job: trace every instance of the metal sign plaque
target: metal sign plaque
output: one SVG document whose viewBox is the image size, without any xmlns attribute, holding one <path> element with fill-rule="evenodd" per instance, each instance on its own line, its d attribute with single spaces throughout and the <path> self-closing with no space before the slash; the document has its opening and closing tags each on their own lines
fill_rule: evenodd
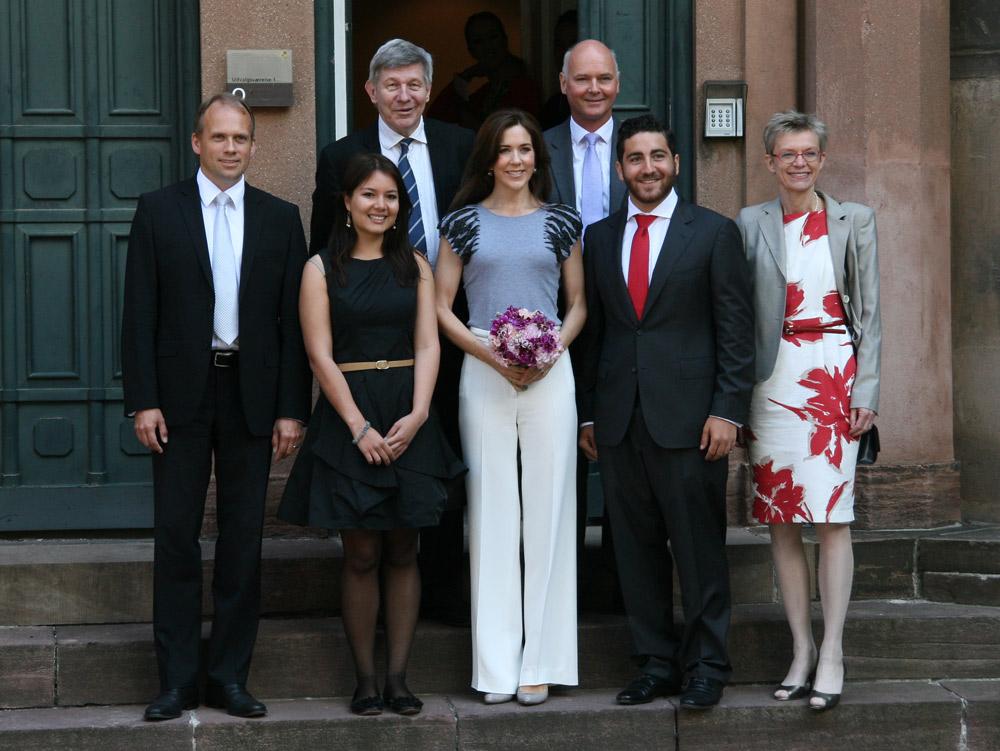
<svg viewBox="0 0 1000 751">
<path fill-rule="evenodd" d="M 288 49 L 275 49 L 271 50 L 227 50 L 227 91 L 243 98 L 252 107 L 286 107 L 294 105 L 292 51 Z"/>
</svg>

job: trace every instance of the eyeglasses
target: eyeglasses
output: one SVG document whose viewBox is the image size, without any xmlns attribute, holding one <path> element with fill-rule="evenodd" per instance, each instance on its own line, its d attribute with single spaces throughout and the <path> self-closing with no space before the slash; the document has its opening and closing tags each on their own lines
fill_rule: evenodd
<svg viewBox="0 0 1000 751">
<path fill-rule="evenodd" d="M 789 165 L 794 163 L 800 155 L 806 163 L 812 164 L 817 162 L 822 155 L 818 150 L 808 150 L 806 151 L 784 151 L 771 155 L 778 159 L 782 164 Z"/>
</svg>

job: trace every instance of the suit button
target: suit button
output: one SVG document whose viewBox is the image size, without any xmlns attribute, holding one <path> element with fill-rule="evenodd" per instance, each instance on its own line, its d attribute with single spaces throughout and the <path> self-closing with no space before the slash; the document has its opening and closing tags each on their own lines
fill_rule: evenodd
<svg viewBox="0 0 1000 751">
<path fill-rule="evenodd" d="M 845 294 L 842 297 L 843 301 L 845 304 L 850 302 L 850 298 L 849 295 Z"/>
<path fill-rule="evenodd" d="M 642 331 L 641 329 L 637 329 L 635 333 L 636 333 L 637 336 L 641 335 Z"/>
<path fill-rule="evenodd" d="M 637 373 L 637 368 L 632 366 L 631 371 L 633 374 Z"/>
</svg>

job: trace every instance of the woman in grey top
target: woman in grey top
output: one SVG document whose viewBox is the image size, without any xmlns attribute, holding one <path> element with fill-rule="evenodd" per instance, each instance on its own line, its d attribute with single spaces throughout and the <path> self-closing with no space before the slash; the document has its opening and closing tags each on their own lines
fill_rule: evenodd
<svg viewBox="0 0 1000 751">
<path fill-rule="evenodd" d="M 565 347 L 578 335 L 586 318 L 580 241 L 581 221 L 574 209 L 542 202 L 549 188 L 549 160 L 537 121 L 520 110 L 503 110 L 490 116 L 479 131 L 453 211 L 441 220 L 441 242 L 436 273 L 439 325 L 446 335 L 465 352 L 459 395 L 459 418 L 468 477 L 473 646 L 473 687 L 484 693 L 487 704 L 517 699 L 523 704 L 539 704 L 547 698 L 549 684 L 577 684 L 575 518 L 576 408 L 572 368 L 566 351 L 548 367 L 533 369 L 508 367 L 494 360 L 486 337 L 493 318 L 509 306 L 538 310 L 557 321 L 557 293 L 562 280 L 565 314 L 561 323 L 561 340 Z M 450 310 L 460 283 L 464 281 L 470 312 L 468 327 Z M 520 547 L 523 538 L 524 559 L 523 598 L 521 587 Z M 521 463 L 521 493 L 517 479 L 519 447 Z"/>
</svg>

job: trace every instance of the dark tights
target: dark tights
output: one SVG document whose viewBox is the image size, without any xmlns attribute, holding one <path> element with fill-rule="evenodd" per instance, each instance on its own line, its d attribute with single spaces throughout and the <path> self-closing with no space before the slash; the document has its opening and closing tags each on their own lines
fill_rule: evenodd
<svg viewBox="0 0 1000 751">
<path fill-rule="evenodd" d="M 342 619 L 354 660 L 358 685 L 354 697 L 372 696 L 378 692 L 374 655 L 376 623 L 380 598 L 380 567 L 384 569 L 385 625 L 387 648 L 387 671 L 384 693 L 387 698 L 410 695 L 404 678 L 418 616 L 420 597 L 420 581 L 417 563 L 418 533 L 417 529 L 399 529 L 384 532 L 371 530 L 341 530 L 344 552 L 344 562 L 342 582 Z"/>
</svg>

